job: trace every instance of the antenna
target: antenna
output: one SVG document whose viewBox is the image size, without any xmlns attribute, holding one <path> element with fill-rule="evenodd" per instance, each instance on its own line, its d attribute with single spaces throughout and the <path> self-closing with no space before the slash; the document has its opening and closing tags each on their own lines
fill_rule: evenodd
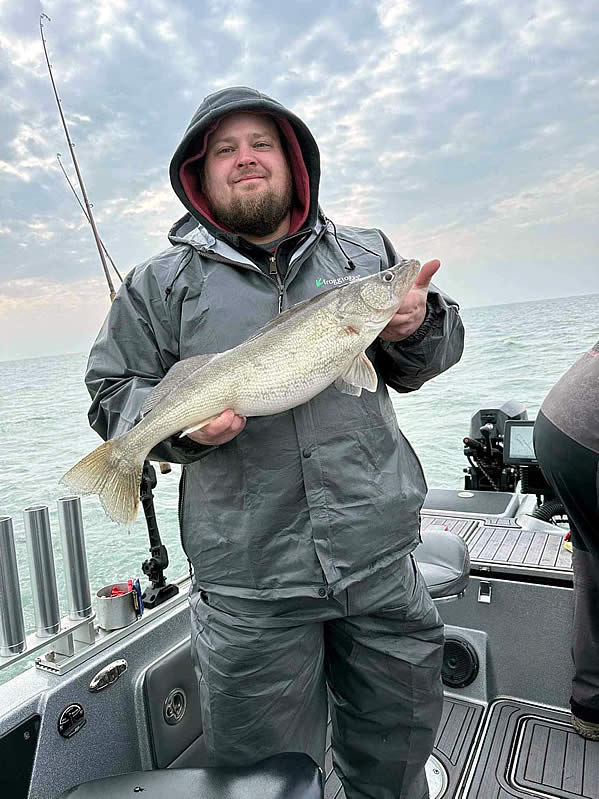
<svg viewBox="0 0 599 799">
<path fill-rule="evenodd" d="M 48 55 L 46 44 L 43 33 L 43 19 L 51 20 L 45 13 L 41 13 L 40 18 L 40 31 L 45 57 L 52 86 L 58 109 L 73 163 L 83 198 L 88 218 L 94 237 L 105 276 L 108 284 L 111 302 L 115 299 L 115 292 L 104 254 L 103 246 L 99 236 L 83 181 L 75 155 L 74 148 L 63 112 L 60 98 L 59 98 Z"/>
</svg>

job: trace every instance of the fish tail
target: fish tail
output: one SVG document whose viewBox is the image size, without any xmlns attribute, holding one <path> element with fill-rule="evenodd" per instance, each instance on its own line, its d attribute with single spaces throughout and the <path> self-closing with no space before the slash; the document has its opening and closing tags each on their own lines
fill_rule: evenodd
<svg viewBox="0 0 599 799">
<path fill-rule="evenodd" d="M 105 511 L 112 520 L 124 524 L 128 524 L 134 521 L 137 514 L 143 465 L 143 457 L 132 457 L 130 452 L 123 446 L 124 435 L 105 442 L 82 459 L 61 478 L 61 482 L 78 494 L 98 494 Z"/>
</svg>

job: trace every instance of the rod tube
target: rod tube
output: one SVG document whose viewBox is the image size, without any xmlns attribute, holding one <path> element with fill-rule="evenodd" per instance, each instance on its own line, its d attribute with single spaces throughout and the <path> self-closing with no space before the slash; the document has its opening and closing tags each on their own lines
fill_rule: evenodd
<svg viewBox="0 0 599 799">
<path fill-rule="evenodd" d="M 7 657 L 21 653 L 26 649 L 24 623 L 13 529 L 11 517 L 4 516 L 0 518 L 0 657 Z"/>
<path fill-rule="evenodd" d="M 48 507 L 40 505 L 24 509 L 24 522 L 29 561 L 33 602 L 36 621 L 36 635 L 41 638 L 48 637 L 60 631 L 60 613 L 58 600 L 56 580 Z"/>
<path fill-rule="evenodd" d="M 80 497 L 61 497 L 57 503 L 65 579 L 68 600 L 69 618 L 75 620 L 86 618 L 91 615 L 92 609 L 85 541 Z"/>
</svg>

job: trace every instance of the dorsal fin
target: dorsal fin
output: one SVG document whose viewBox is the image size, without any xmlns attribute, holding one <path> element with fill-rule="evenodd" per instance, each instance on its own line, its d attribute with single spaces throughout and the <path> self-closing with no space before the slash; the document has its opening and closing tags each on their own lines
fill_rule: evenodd
<svg viewBox="0 0 599 799">
<path fill-rule="evenodd" d="M 185 380 L 198 370 L 202 368 L 214 358 L 218 354 L 210 353 L 187 358 L 174 364 L 165 376 L 155 387 L 151 393 L 147 397 L 141 410 L 142 416 L 145 416 L 154 408 Z"/>
</svg>

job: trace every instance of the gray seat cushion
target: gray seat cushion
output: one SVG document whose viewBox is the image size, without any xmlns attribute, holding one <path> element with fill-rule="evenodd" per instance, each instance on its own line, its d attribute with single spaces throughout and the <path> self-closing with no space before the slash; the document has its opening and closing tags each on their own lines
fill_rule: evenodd
<svg viewBox="0 0 599 799">
<path fill-rule="evenodd" d="M 414 551 L 415 558 L 433 599 L 440 599 L 459 594 L 465 590 L 469 579 L 470 561 L 468 547 L 462 539 L 453 533 L 434 531 L 429 532 L 423 531 L 422 536 L 422 541 Z"/>
<path fill-rule="evenodd" d="M 74 798 L 79 799 L 129 799 L 138 792 L 144 799 L 236 799 L 322 799 L 323 793 L 321 770 L 308 755 L 299 753 L 286 753 L 270 757 L 255 764 L 246 766 L 140 771 L 96 780 L 79 785 L 61 794 L 58 799 Z"/>
</svg>

